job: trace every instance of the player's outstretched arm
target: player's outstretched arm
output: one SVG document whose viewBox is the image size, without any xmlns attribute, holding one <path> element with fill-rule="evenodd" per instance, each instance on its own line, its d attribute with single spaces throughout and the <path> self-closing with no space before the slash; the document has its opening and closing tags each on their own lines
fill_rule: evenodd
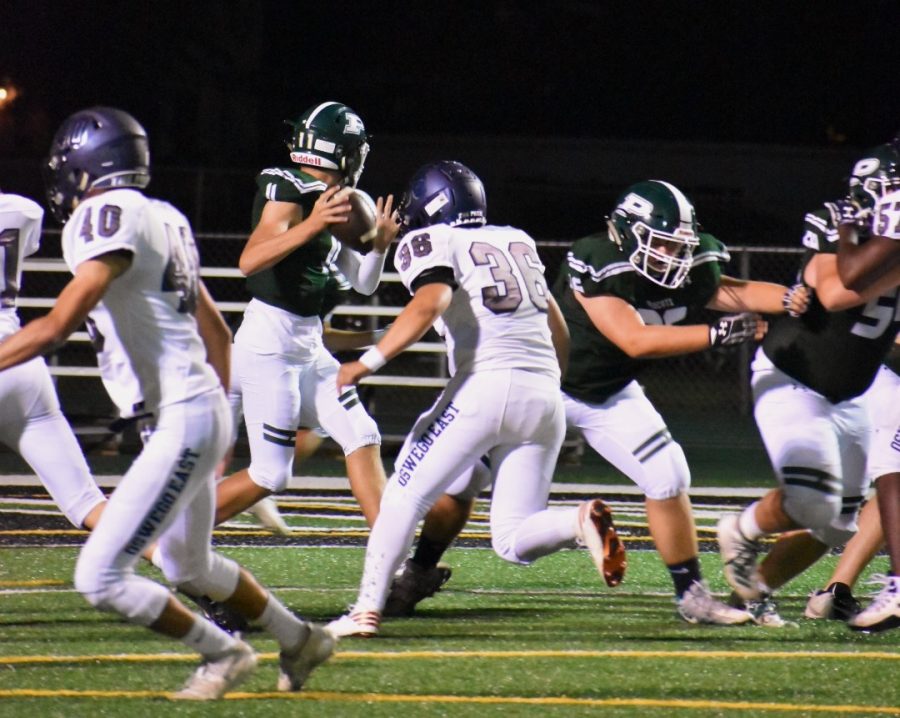
<svg viewBox="0 0 900 718">
<path fill-rule="evenodd" d="M 346 386 L 356 385 L 361 379 L 376 371 L 389 360 L 420 339 L 448 307 L 452 298 L 453 290 L 449 285 L 442 283 L 429 283 L 417 289 L 412 299 L 406 306 L 376 346 L 367 351 L 359 360 L 342 364 L 337 375 L 338 390 Z"/>
<path fill-rule="evenodd" d="M 726 312 L 755 312 L 765 314 L 781 314 L 787 312 L 797 315 L 804 313 L 808 307 L 809 297 L 807 289 L 801 285 L 790 287 L 775 283 L 738 279 L 723 274 L 718 290 L 707 305 L 709 309 Z"/>
<path fill-rule="evenodd" d="M 807 265 L 804 271 L 804 281 L 815 290 L 818 300 L 828 311 L 841 311 L 857 305 L 864 304 L 891 289 L 900 281 L 900 266 L 883 275 L 879 280 L 871 284 L 864 290 L 858 292 L 847 288 L 839 276 L 837 256 L 830 254 L 817 254 Z"/>
<path fill-rule="evenodd" d="M 117 251 L 83 262 L 78 266 L 74 276 L 64 288 L 49 313 L 31 322 L 0 344 L 0 370 L 15 366 L 54 349 L 63 343 L 84 321 L 90 311 L 102 298 L 112 281 L 126 270 L 131 264 L 132 254 L 122 251 Z"/>
<path fill-rule="evenodd" d="M 587 297 L 579 292 L 575 292 L 575 297 L 585 310 L 595 327 L 631 358 L 657 358 L 673 356 L 706 350 L 711 346 L 710 329 L 707 325 L 694 325 L 674 326 L 645 324 L 637 309 L 623 299 L 612 296 Z"/>
</svg>

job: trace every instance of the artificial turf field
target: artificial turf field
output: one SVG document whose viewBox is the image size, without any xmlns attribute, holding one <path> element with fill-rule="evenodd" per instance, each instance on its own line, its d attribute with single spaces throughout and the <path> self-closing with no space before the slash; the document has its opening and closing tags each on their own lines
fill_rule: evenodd
<svg viewBox="0 0 900 718">
<path fill-rule="evenodd" d="M 629 569 L 622 586 L 607 589 L 584 551 L 563 551 L 526 568 L 506 564 L 487 547 L 485 503 L 455 548 L 446 555 L 455 573 L 443 591 L 422 604 L 415 618 L 386 620 L 377 639 L 344 639 L 333 659 L 314 673 L 301 694 L 275 694 L 276 645 L 262 632 L 247 637 L 262 655 L 257 673 L 226 700 L 213 704 L 175 704 L 167 698 L 196 666 L 197 658 L 180 645 L 91 609 L 72 589 L 71 577 L 82 533 L 71 530 L 37 489 L 6 489 L 0 508 L 0 716 L 271 716 L 275 714 L 298 716 L 729 716 L 900 715 L 900 631 L 871 636 L 852 634 L 843 624 L 802 619 L 806 595 L 823 582 L 837 558 L 832 556 L 785 588 L 778 603 L 783 616 L 797 624 L 786 628 L 692 626 L 676 619 L 667 573 L 647 542 L 645 516 L 636 496 L 616 487 L 605 489 L 629 550 Z M 306 490 L 287 493 L 278 500 L 296 534 L 289 538 L 273 537 L 244 516 L 218 529 L 216 546 L 248 567 L 295 611 L 311 620 L 326 621 L 340 614 L 355 596 L 367 531 L 352 501 L 342 492 Z M 705 574 L 715 592 L 726 592 L 711 528 L 722 511 L 735 509 L 747 500 L 705 492 L 695 498 Z M 580 500 L 577 492 L 555 494 L 554 503 L 562 506 Z M 868 572 L 885 571 L 886 559 L 881 555 Z"/>
</svg>

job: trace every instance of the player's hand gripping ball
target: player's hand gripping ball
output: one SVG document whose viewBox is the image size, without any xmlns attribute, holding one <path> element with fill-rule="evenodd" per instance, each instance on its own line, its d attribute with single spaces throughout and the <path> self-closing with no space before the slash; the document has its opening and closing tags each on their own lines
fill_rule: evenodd
<svg viewBox="0 0 900 718">
<path fill-rule="evenodd" d="M 371 242 L 376 233 L 376 205 L 370 196 L 364 191 L 354 188 L 346 188 L 339 193 L 340 196 L 346 194 L 346 200 L 352 205 L 346 222 L 339 222 L 332 224 L 329 228 L 332 235 L 342 244 L 348 248 L 361 253 L 367 253 L 371 248 Z"/>
</svg>

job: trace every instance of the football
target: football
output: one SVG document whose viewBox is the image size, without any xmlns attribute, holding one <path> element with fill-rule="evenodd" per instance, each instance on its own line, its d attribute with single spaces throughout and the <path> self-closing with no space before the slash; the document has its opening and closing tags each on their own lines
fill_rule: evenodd
<svg viewBox="0 0 900 718">
<path fill-rule="evenodd" d="M 331 234 L 342 244 L 350 249 L 362 253 L 368 252 L 371 248 L 371 241 L 374 237 L 376 229 L 376 207 L 374 201 L 366 192 L 350 187 L 347 198 L 351 206 L 347 222 L 330 225 Z"/>
</svg>

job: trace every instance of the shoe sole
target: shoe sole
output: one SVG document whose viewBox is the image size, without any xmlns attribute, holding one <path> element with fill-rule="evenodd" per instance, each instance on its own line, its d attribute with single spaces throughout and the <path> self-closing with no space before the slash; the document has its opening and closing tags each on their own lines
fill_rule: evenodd
<svg viewBox="0 0 900 718">
<path fill-rule="evenodd" d="M 847 623 L 851 630 L 862 633 L 879 633 L 888 630 L 900 627 L 900 616 L 893 615 L 869 626 L 858 626 L 851 623 Z"/>
<path fill-rule="evenodd" d="M 579 518 L 582 536 L 595 564 L 608 586 L 614 587 L 620 584 L 623 579 L 627 566 L 626 553 L 623 545 L 617 534 L 610 509 L 602 500 L 597 499 L 582 507 Z M 599 529 L 595 523 L 594 518 L 599 519 Z"/>
</svg>

